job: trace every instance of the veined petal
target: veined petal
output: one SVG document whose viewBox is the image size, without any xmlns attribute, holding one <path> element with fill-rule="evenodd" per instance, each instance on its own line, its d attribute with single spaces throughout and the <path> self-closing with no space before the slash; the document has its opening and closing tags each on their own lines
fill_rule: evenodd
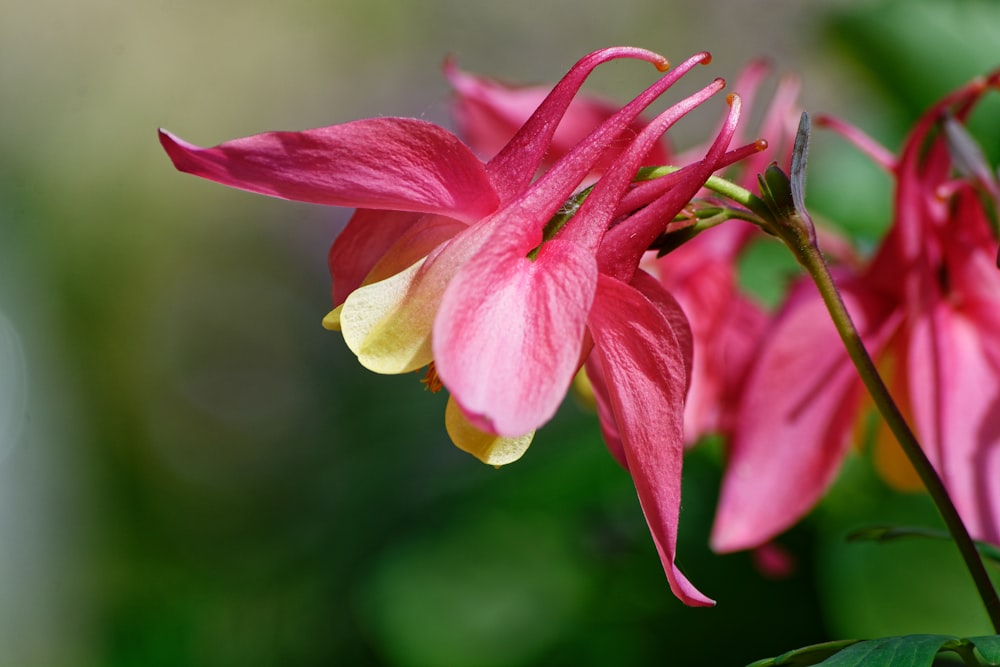
<svg viewBox="0 0 1000 667">
<path fill-rule="evenodd" d="M 328 257 L 328 263 L 333 283 L 332 288 L 333 304 L 341 305 L 350 293 L 361 286 L 373 268 L 387 251 L 414 225 L 422 219 L 423 215 L 419 213 L 370 209 L 358 209 L 343 230 L 339 233 L 331 246 Z"/>
<path fill-rule="evenodd" d="M 271 196 L 305 202 L 355 208 L 371 208 L 444 214 L 465 221 L 474 221 L 495 210 L 499 202 L 482 164 L 458 138 L 436 125 L 412 118 L 375 118 L 299 132 L 272 132 L 236 139 L 211 148 L 200 148 L 160 129 L 160 140 L 177 169 L 233 187 Z"/>
<path fill-rule="evenodd" d="M 685 315 L 678 302 L 652 277 L 643 271 L 638 271 L 633 279 L 632 285 L 658 309 L 668 323 L 681 352 L 684 363 L 685 393 L 690 389 L 691 376 L 694 366 L 694 347 L 691 328 Z M 628 464 L 616 419 L 615 419 L 606 378 L 598 355 L 590 354 L 586 362 L 586 371 L 593 390 L 593 394 L 605 442 L 610 452 L 623 467 L 628 471 Z"/>
<path fill-rule="evenodd" d="M 765 336 L 765 344 L 748 376 L 737 416 L 739 427 L 734 434 L 712 535 L 713 550 L 725 552 L 757 547 L 791 526 L 811 509 L 832 482 L 849 445 L 849 436 L 857 410 L 861 384 L 818 293 L 812 288 L 792 301 Z M 844 288 L 844 300 L 870 351 L 876 354 L 891 325 L 881 305 Z"/>
<path fill-rule="evenodd" d="M 340 324 L 347 343 L 363 365 L 376 372 L 390 374 L 410 372 L 429 364 L 431 360 L 431 335 L 435 318 L 445 290 L 456 273 L 471 260 L 490 239 L 489 231 L 495 223 L 491 217 L 465 229 L 439 245 L 426 257 L 402 271 L 383 280 L 365 285 L 351 293 L 344 303 L 340 315 Z"/>
<path fill-rule="evenodd" d="M 688 319 L 694 339 L 694 364 L 686 408 L 686 438 L 689 444 L 708 433 L 728 432 L 735 400 L 768 319 L 758 306 L 740 294 L 736 284 L 735 271 L 736 255 L 747 230 L 736 226 L 724 225 L 694 239 L 656 262 L 655 267 L 662 283 L 681 305 Z"/>
<path fill-rule="evenodd" d="M 384 280 L 361 287 L 350 294 L 340 310 L 339 325 L 346 343 L 362 365 L 377 373 L 396 374 L 409 372 L 427 365 L 432 360 L 429 336 L 434 315 L 434 305 L 411 298 L 413 285 L 424 262 L 420 261 L 401 272 Z"/>
<path fill-rule="evenodd" d="M 385 251 L 364 279 L 366 284 L 390 277 L 422 259 L 467 228 L 466 224 L 451 218 L 429 214 L 424 214 L 418 221 L 397 237 L 396 241 Z"/>
<path fill-rule="evenodd" d="M 566 392 L 579 365 L 586 318 L 596 284 L 596 263 L 591 255 L 577 245 L 555 241 L 544 243 L 534 261 L 525 256 L 532 246 L 496 233 L 474 258 L 459 271 L 446 290 L 434 327 L 433 344 L 436 368 L 445 386 L 450 390 L 472 423 L 482 430 L 512 437 L 534 430 L 553 416 Z"/>
<path fill-rule="evenodd" d="M 630 285 L 654 305 L 660 314 L 667 322 L 679 349 L 684 365 L 684 395 L 690 387 L 694 353 L 694 340 L 691 326 L 685 312 L 676 298 L 669 292 L 654 277 L 642 270 L 638 270 L 632 278 Z"/>
<path fill-rule="evenodd" d="M 953 310 L 950 304 L 942 300 L 936 303 L 931 313 L 913 323 L 908 345 L 909 391 L 920 441 L 942 479 L 960 514 L 974 537 L 1000 544 L 1000 411 L 1000 376 L 988 357 L 982 341 L 984 333 L 976 324 Z"/>
<path fill-rule="evenodd" d="M 707 606 L 715 603 L 699 592 L 676 566 L 675 558 L 681 495 L 681 475 L 683 452 L 683 413 L 686 366 L 683 352 L 661 310 L 634 288 L 613 278 L 601 275 L 596 298 L 589 319 L 589 327 L 595 343 L 593 354 L 598 356 L 607 381 L 608 394 L 615 421 L 621 433 L 623 447 L 629 470 L 634 480 L 641 505 L 665 570 L 672 592 L 687 605 Z"/>
<path fill-rule="evenodd" d="M 627 472 L 629 466 L 620 431 L 617 424 L 605 374 L 601 365 L 600 354 L 590 354 L 587 359 L 585 366 L 587 377 L 591 385 L 603 438 L 610 453 Z"/>
<path fill-rule="evenodd" d="M 498 467 L 512 463 L 520 459 L 532 441 L 534 432 L 515 437 L 504 437 L 479 430 L 468 421 L 455 401 L 454 397 L 450 397 L 446 407 L 445 418 L 446 429 L 453 443 L 460 449 L 474 456 L 484 463 Z"/>
</svg>

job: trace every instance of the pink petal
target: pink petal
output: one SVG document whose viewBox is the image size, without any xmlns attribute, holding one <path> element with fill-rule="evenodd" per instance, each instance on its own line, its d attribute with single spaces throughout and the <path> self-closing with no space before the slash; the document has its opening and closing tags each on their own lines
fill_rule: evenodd
<svg viewBox="0 0 1000 667">
<path fill-rule="evenodd" d="M 212 148 L 198 148 L 160 129 L 160 140 L 177 169 L 230 186 L 270 196 L 312 203 L 358 208 L 371 208 L 444 214 L 465 221 L 474 221 L 493 211 L 499 203 L 481 162 L 452 134 L 426 121 L 402 118 L 374 118 L 300 132 L 272 132 L 229 141 Z"/>
<path fill-rule="evenodd" d="M 480 155 L 496 155 L 543 102 L 552 89 L 544 86 L 511 86 L 485 77 L 477 76 L 458 70 L 450 60 L 445 67 L 445 73 L 458 95 L 454 105 L 454 113 L 463 136 Z M 568 152 L 602 122 L 614 114 L 621 106 L 596 97 L 580 95 L 572 99 L 557 126 L 549 147 L 544 156 L 543 164 L 552 164 Z M 667 155 L 662 144 L 657 144 L 647 157 L 645 163 L 651 165 L 668 164 Z M 621 151 L 612 149 L 595 167 L 594 172 L 603 172 Z M 625 131 L 634 136 L 639 133 L 646 124 L 638 118 Z"/>
<path fill-rule="evenodd" d="M 334 305 L 340 305 L 351 292 L 358 288 L 378 261 L 406 231 L 421 219 L 423 214 L 418 213 L 369 209 L 358 209 L 344 228 L 338 235 L 331 246 L 328 256 L 328 263 L 333 283 L 332 288 Z"/>
<path fill-rule="evenodd" d="M 520 194 L 533 178 L 549 148 L 560 121 L 578 91 L 591 72 L 599 65 L 617 58 L 635 58 L 656 64 L 661 71 L 667 67 L 666 58 L 647 50 L 630 47 L 613 47 L 596 51 L 580 59 L 557 84 L 507 144 L 488 162 L 487 169 L 502 201 L 507 202 Z M 614 131 L 612 138 L 616 138 L 636 121 L 639 112 L 697 62 L 707 60 L 707 54 L 697 54 L 667 74 L 654 88 L 658 91 L 643 102 L 631 105 L 626 113 L 620 112 L 609 118 L 626 118 L 625 122 Z M 588 171 L 592 169 L 599 154 L 589 161 Z M 580 137 L 581 144 L 591 142 L 590 137 Z M 637 99 L 650 95 L 649 90 Z"/>
<path fill-rule="evenodd" d="M 984 339 L 991 338 L 995 347 L 997 329 L 984 329 L 976 322 L 954 311 L 949 303 L 942 300 L 936 304 L 932 312 L 914 322 L 908 342 L 907 369 L 909 373 L 909 389 L 919 440 L 934 464 L 965 523 L 974 537 L 1000 544 L 1000 375 L 996 366 L 990 362 Z"/>
<path fill-rule="evenodd" d="M 543 245 L 534 261 L 525 256 L 532 247 L 506 242 L 496 236 L 452 279 L 440 304 L 433 332 L 433 351 L 438 374 L 473 424 L 482 430 L 512 437 L 531 432 L 551 418 L 560 404 L 578 368 L 586 318 L 596 284 L 596 264 L 592 256 L 574 244 L 552 241 Z"/>
<path fill-rule="evenodd" d="M 690 391 L 688 395 L 685 421 L 687 442 L 692 443 L 707 433 L 728 432 L 737 396 L 768 319 L 759 307 L 741 294 L 736 285 L 735 266 L 737 253 L 752 229 L 732 225 L 724 225 L 697 237 L 656 262 L 655 269 L 665 287 L 676 297 L 688 319 L 693 334 L 695 354 Z"/>
<path fill-rule="evenodd" d="M 696 65 L 710 59 L 709 54 L 703 52 L 691 57 L 666 74 L 608 119 L 519 196 L 510 203 L 508 215 L 521 219 L 520 225 L 537 226 L 538 239 L 535 243 L 541 242 L 541 228 L 565 202 L 612 143 L 616 141 L 641 112 Z M 675 111 L 697 105 L 685 101 L 675 105 Z M 520 133 L 507 148 L 527 139 Z M 499 155 L 491 165 L 500 159 Z M 635 174 L 628 174 L 629 180 Z M 602 216 L 598 215 L 594 218 L 599 220 Z M 592 203 L 589 208 L 596 208 Z"/>
<path fill-rule="evenodd" d="M 600 361 L 600 355 L 590 354 L 586 362 L 586 372 L 592 388 L 603 439 L 609 451 L 619 464 L 627 471 L 629 466 L 620 431 L 615 416 L 606 377 Z"/>
<path fill-rule="evenodd" d="M 716 551 L 727 552 L 760 546 L 795 523 L 817 502 L 832 481 L 847 450 L 862 385 L 818 294 L 810 285 L 808 295 L 796 296 L 765 336 L 765 342 L 745 384 L 712 535 L 712 546 Z M 842 289 L 850 313 L 873 353 L 877 352 L 895 321 L 888 318 L 882 305 Z"/>
<path fill-rule="evenodd" d="M 685 367 L 684 374 L 686 382 L 690 385 L 691 373 L 694 367 L 694 346 L 691 328 L 685 315 L 679 304 L 670 293 L 666 292 L 656 280 L 643 271 L 638 271 L 633 279 L 632 287 L 636 289 L 654 305 L 669 324 L 679 347 Z M 607 381 L 598 355 L 590 354 L 586 363 L 587 374 L 591 383 L 604 439 L 611 453 L 627 471 L 628 464 L 618 427 L 614 415 Z M 685 385 L 685 392 L 690 388 Z"/>
<path fill-rule="evenodd" d="M 652 303 L 667 322 L 679 349 L 684 365 L 684 394 L 690 387 L 691 375 L 694 363 L 693 359 L 695 347 L 692 329 L 688 317 L 677 299 L 663 287 L 661 283 L 644 271 L 640 270 L 636 272 L 632 279 L 631 286 Z"/>
<path fill-rule="evenodd" d="M 661 310 L 634 288 L 602 274 L 599 279 L 598 294 L 589 318 L 589 326 L 595 342 L 594 351 L 606 376 L 610 401 L 616 424 L 620 429 L 626 459 L 636 487 L 640 502 L 673 592 L 683 603 L 695 606 L 715 604 L 692 585 L 674 563 L 676 547 L 681 494 L 681 474 L 683 451 L 683 411 L 686 367 L 685 356 Z"/>
<path fill-rule="evenodd" d="M 630 280 L 650 244 L 662 233 L 667 223 L 694 197 L 714 171 L 722 165 L 727 155 L 726 150 L 739 121 L 741 106 L 740 97 L 731 94 L 727 99 L 731 107 L 722 128 L 709 148 L 703 160 L 689 165 L 678 171 L 656 180 L 668 180 L 681 179 L 643 208 L 632 214 L 610 229 L 603 237 L 600 248 L 600 269 L 602 273 L 615 276 L 621 280 Z M 681 104 L 695 100 L 700 93 L 696 93 Z M 711 85 L 700 92 L 710 91 Z M 644 133 L 654 129 L 652 124 Z"/>
<path fill-rule="evenodd" d="M 333 298 L 335 306 L 342 303 L 350 293 L 363 284 L 381 280 L 401 271 L 428 254 L 435 248 L 467 228 L 466 224 L 448 217 L 406 212 L 359 209 L 333 243 L 329 255 L 330 272 L 333 278 Z"/>
</svg>

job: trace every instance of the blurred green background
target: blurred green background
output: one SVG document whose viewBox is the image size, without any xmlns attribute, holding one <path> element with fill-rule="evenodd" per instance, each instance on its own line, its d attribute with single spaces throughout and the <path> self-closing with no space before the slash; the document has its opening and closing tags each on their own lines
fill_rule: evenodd
<svg viewBox="0 0 1000 667">
<path fill-rule="evenodd" d="M 687 463 L 679 561 L 697 586 L 720 602 L 714 610 L 685 609 L 669 592 L 629 480 L 603 448 L 594 416 L 571 400 L 518 464 L 494 471 L 451 447 L 443 428 L 444 397 L 423 392 L 415 377 L 377 377 L 360 368 L 339 337 L 318 326 L 329 305 L 326 249 L 349 212 L 265 199 L 175 173 L 154 137 L 159 125 L 201 145 L 271 129 L 302 129 L 376 115 L 416 115 L 446 125 L 448 90 L 438 66 L 449 52 L 470 70 L 519 81 L 554 81 L 583 53 L 620 42 L 652 48 L 675 60 L 707 48 L 716 58 L 690 85 L 737 73 L 748 59 L 762 55 L 803 76 L 806 109 L 838 113 L 896 148 L 909 122 L 935 97 L 1000 63 L 1000 3 L 966 0 L 908 2 L 661 0 L 513 0 L 502 4 L 461 0 L 150 0 L 128 3 L 106 0 L 0 0 L 0 306 L 20 335 L 29 370 L 30 417 L 0 465 L 0 664 L 24 667 L 334 665 L 736 665 L 828 638 L 914 632 L 988 633 L 977 600 L 948 544 L 846 545 L 842 536 L 853 526 L 889 521 L 938 525 L 925 498 L 889 493 L 856 456 L 828 502 L 780 542 L 798 562 L 793 576 L 776 582 L 763 577 L 747 554 L 715 556 L 705 546 L 721 469 L 718 443 L 695 450 Z M 837 139 L 816 136 L 809 191 L 815 210 L 870 246 L 888 221 L 892 181 Z M 651 80 L 648 68 L 615 65 L 595 78 L 591 89 L 625 99 Z M 746 271 L 772 298 L 788 278 L 780 248 L 757 249 Z M 718 115 L 710 111 L 672 135 L 681 148 L 700 142 Z M 977 125 L 991 155 L 999 153 L 995 105 Z M 9 366 L 0 383 L 19 383 Z"/>
</svg>

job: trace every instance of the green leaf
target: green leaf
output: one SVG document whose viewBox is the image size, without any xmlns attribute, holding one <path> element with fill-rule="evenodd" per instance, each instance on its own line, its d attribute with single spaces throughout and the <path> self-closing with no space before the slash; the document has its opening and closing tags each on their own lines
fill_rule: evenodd
<svg viewBox="0 0 1000 667">
<path fill-rule="evenodd" d="M 908 636 L 886 638 L 860 642 L 846 648 L 819 664 L 825 667 L 931 667 L 938 652 L 948 644 L 955 642 L 954 638 L 944 635 L 906 635 Z"/>
<path fill-rule="evenodd" d="M 753 663 L 747 667 L 805 667 L 818 664 L 818 662 L 836 654 L 846 647 L 856 644 L 859 640 L 839 640 L 810 646 L 790 651 L 777 657 L 760 660 Z"/>
<path fill-rule="evenodd" d="M 985 636 L 969 638 L 969 642 L 974 645 L 980 657 L 984 660 L 986 665 L 996 666 L 1000 664 L 1000 635 L 993 635 L 991 636 Z"/>
<path fill-rule="evenodd" d="M 864 641 L 852 640 L 835 641 L 794 650 L 777 657 L 754 662 L 747 667 L 805 667 L 815 665 L 821 667 L 932 667 L 938 654 L 944 651 L 958 653 L 968 665 L 1000 666 L 1000 636 L 988 636 L 960 639 L 945 635 L 916 634 Z"/>
</svg>

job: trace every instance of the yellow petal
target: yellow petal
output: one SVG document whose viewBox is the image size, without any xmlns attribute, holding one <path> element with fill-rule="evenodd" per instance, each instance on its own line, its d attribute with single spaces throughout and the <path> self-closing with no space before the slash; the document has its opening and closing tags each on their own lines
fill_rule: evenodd
<svg viewBox="0 0 1000 667">
<path fill-rule="evenodd" d="M 465 418 L 453 397 L 450 397 L 446 408 L 445 419 L 446 430 L 455 445 L 460 449 L 474 456 L 484 463 L 498 467 L 518 460 L 530 445 L 534 432 L 512 438 L 499 436 L 483 432 L 476 428 Z"/>
<path fill-rule="evenodd" d="M 594 410 L 596 407 L 596 399 L 593 387 L 588 376 L 584 368 L 581 368 L 574 378 L 572 385 L 572 390 L 579 400 L 589 409 Z"/>
<path fill-rule="evenodd" d="M 430 336 L 437 304 L 422 303 L 412 298 L 410 288 L 423 260 L 386 279 L 359 288 L 349 295 L 340 309 L 339 323 L 348 347 L 356 354 L 361 364 L 374 372 L 385 374 L 396 374 L 414 371 L 429 364 L 432 359 Z"/>
<path fill-rule="evenodd" d="M 322 323 L 323 328 L 332 331 L 341 331 L 340 318 L 340 314 L 343 304 L 342 304 L 334 309 L 323 318 Z"/>
<path fill-rule="evenodd" d="M 883 418 L 877 412 L 873 401 L 866 392 L 862 397 L 859 413 L 861 417 L 858 421 L 859 426 L 857 435 L 861 435 L 860 428 L 870 414 L 876 421 L 871 437 L 872 449 L 872 462 L 878 474 L 887 485 L 898 491 L 915 492 L 924 489 L 922 481 Z M 905 378 L 899 377 L 897 359 L 891 347 L 878 358 L 877 363 L 880 374 L 895 385 L 894 398 L 908 423 L 913 424 L 912 413 L 909 406 L 908 393 L 905 389 Z M 861 438 L 856 439 L 861 442 Z"/>
</svg>

